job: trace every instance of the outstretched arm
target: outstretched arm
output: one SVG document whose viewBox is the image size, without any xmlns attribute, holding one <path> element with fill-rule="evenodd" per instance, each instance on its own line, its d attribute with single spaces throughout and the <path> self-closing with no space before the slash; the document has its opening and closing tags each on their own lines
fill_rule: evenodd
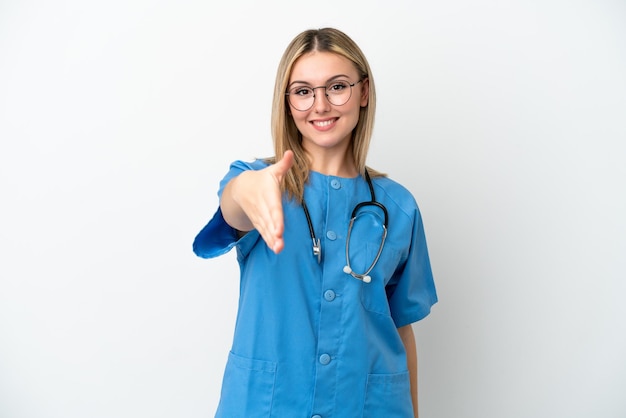
<svg viewBox="0 0 626 418">
<path fill-rule="evenodd" d="M 293 164 L 293 151 L 287 151 L 281 160 L 262 170 L 255 171 L 251 170 L 242 173 L 230 181 L 225 187 L 220 200 L 220 207 L 225 221 L 232 227 L 240 231 L 248 231 L 256 229 L 269 247 L 276 253 L 282 251 L 284 244 L 283 237 L 284 225 L 282 203 L 282 196 L 280 186 L 283 178 Z"/>
<path fill-rule="evenodd" d="M 417 372 L 418 366 L 416 346 L 415 338 L 412 326 L 410 324 L 399 328 L 398 331 L 405 348 L 407 355 L 407 364 L 411 380 L 410 384 L 411 390 L 411 396 L 413 404 L 414 417 L 418 418 L 418 385 Z"/>
</svg>

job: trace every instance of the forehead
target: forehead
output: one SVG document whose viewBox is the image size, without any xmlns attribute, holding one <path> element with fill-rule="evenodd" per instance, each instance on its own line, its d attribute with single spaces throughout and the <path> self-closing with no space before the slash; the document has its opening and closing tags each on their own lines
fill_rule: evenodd
<svg viewBox="0 0 626 418">
<path fill-rule="evenodd" d="M 335 53 L 314 51 L 303 55 L 296 60 L 292 68 L 289 83 L 300 81 L 314 84 L 317 83 L 323 83 L 338 75 L 343 75 L 355 79 L 358 75 L 357 69 L 349 59 Z"/>
</svg>

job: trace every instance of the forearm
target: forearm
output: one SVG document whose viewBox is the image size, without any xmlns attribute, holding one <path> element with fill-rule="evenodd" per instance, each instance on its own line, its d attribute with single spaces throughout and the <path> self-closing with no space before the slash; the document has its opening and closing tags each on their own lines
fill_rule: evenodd
<svg viewBox="0 0 626 418">
<path fill-rule="evenodd" d="M 418 418 L 418 378 L 417 374 L 418 368 L 418 363 L 416 345 L 414 333 L 411 325 L 407 325 L 399 328 L 397 328 L 405 348 L 407 355 L 407 365 L 410 376 L 410 385 L 414 414 L 415 418 Z"/>
<path fill-rule="evenodd" d="M 253 225 L 241 206 L 237 201 L 236 197 L 238 184 L 242 177 L 245 177 L 247 173 L 243 173 L 229 181 L 225 187 L 220 200 L 220 208 L 225 221 L 232 227 L 240 231 L 248 231 L 253 229 Z"/>
</svg>

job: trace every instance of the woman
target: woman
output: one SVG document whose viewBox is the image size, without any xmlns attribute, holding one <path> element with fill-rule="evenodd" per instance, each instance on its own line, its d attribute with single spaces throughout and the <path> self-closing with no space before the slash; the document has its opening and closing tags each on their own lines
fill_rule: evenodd
<svg viewBox="0 0 626 418">
<path fill-rule="evenodd" d="M 275 158 L 249 162 L 235 161 L 219 186 L 220 206 L 211 221 L 200 231 L 194 242 L 194 252 L 204 259 L 221 255 L 236 247 L 240 271 L 240 298 L 233 343 L 226 367 L 217 417 L 316 417 L 367 417 L 402 418 L 417 417 L 417 357 L 411 324 L 425 317 L 437 301 L 420 212 L 409 190 L 365 165 L 374 123 L 375 91 L 371 70 L 360 48 L 344 32 L 331 28 L 304 31 L 292 40 L 281 59 L 275 84 L 272 120 Z"/>
</svg>

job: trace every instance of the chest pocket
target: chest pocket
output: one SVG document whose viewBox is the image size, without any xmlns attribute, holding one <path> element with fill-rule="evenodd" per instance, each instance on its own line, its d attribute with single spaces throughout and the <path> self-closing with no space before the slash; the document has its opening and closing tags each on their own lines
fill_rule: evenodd
<svg viewBox="0 0 626 418">
<path fill-rule="evenodd" d="M 399 251 L 391 246 L 386 242 L 378 261 L 373 269 L 369 274 L 371 278 L 371 283 L 361 283 L 361 303 L 366 310 L 379 314 L 391 316 L 386 290 L 386 286 L 397 268 L 401 255 Z M 359 274 L 365 271 L 375 259 L 380 247 L 380 243 L 367 242 L 365 246 L 365 258 L 357 264 L 362 270 L 356 270 Z"/>
</svg>

